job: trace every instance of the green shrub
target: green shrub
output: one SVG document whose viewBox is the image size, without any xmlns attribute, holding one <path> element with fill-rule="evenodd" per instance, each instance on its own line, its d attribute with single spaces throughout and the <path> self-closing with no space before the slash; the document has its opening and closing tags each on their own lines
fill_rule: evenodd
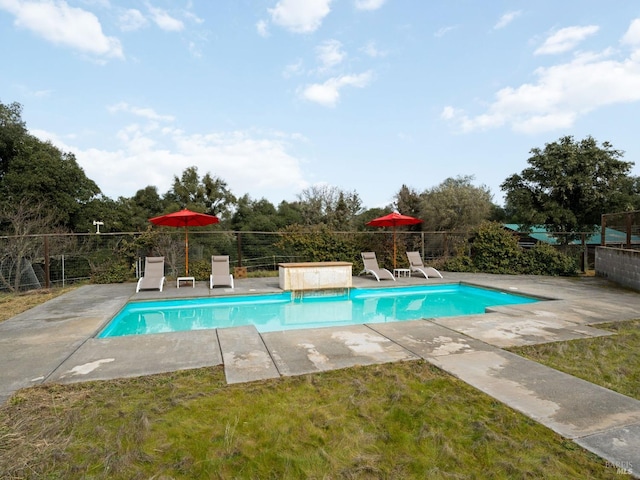
<svg viewBox="0 0 640 480">
<path fill-rule="evenodd" d="M 471 248 L 471 257 L 461 251 L 447 261 L 443 268 L 448 271 L 465 272 L 477 272 L 503 274 L 565 275 L 574 275 L 577 270 L 577 261 L 572 257 L 564 254 L 549 244 L 538 244 L 527 250 L 522 250 L 518 243 L 518 237 L 511 232 L 504 229 L 501 224 L 493 222 L 486 222 L 479 226 L 475 233 Z"/>
<path fill-rule="evenodd" d="M 442 270 L 446 271 L 455 272 L 464 272 L 469 273 L 476 272 L 473 262 L 471 258 L 467 256 L 455 256 L 448 259 L 443 263 Z"/>
<path fill-rule="evenodd" d="M 123 283 L 131 279 L 133 275 L 133 267 L 123 262 L 119 262 L 115 263 L 111 263 L 101 268 L 96 269 L 92 276 L 92 282 L 98 284 Z"/>
<path fill-rule="evenodd" d="M 211 263 L 211 259 L 205 260 L 189 261 L 189 276 L 194 277 L 198 281 L 208 281 L 210 277 L 212 268 Z"/>
<path fill-rule="evenodd" d="M 549 244 L 539 243 L 532 248 L 523 252 L 522 257 L 522 269 L 524 273 L 542 275 L 563 275 L 567 276 L 576 274 L 578 267 L 576 259 L 564 254 Z"/>
<path fill-rule="evenodd" d="M 322 224 L 307 227 L 295 224 L 288 226 L 281 231 L 281 237 L 276 246 L 286 252 L 292 252 L 306 261 L 312 262 L 333 261 L 353 261 L 359 257 L 360 249 L 353 236 L 340 235 L 327 226 Z"/>
<path fill-rule="evenodd" d="M 503 228 L 501 224 L 493 222 L 485 222 L 478 227 L 475 234 L 472 245 L 472 255 L 473 263 L 477 271 L 486 273 L 509 274 L 520 273 L 520 259 L 522 252 L 518 244 L 518 240 L 517 236 Z"/>
<path fill-rule="evenodd" d="M 458 249 L 453 257 L 448 258 L 440 265 L 436 267 L 446 271 L 457 272 L 475 272 L 476 270 L 471 257 L 467 255 L 463 249 Z"/>
</svg>

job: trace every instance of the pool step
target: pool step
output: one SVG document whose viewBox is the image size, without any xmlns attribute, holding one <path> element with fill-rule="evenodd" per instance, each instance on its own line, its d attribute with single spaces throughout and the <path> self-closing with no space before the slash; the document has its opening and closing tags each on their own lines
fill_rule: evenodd
<svg viewBox="0 0 640 480">
<path fill-rule="evenodd" d="M 217 330 L 224 366 L 227 383 L 240 383 L 281 377 L 262 339 L 255 326 L 240 326 L 242 327 L 225 328 Z"/>
</svg>

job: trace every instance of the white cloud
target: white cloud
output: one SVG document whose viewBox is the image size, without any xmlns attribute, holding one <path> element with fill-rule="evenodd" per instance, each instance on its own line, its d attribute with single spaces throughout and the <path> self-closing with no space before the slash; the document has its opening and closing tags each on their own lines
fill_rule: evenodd
<svg viewBox="0 0 640 480">
<path fill-rule="evenodd" d="M 298 33 L 311 33 L 318 29 L 321 24 L 323 19 L 330 13 L 330 5 L 332 0 L 279 0 L 274 9 L 267 9 L 270 15 L 273 23 L 293 32 Z"/>
<path fill-rule="evenodd" d="M 152 6 L 149 3 L 147 6 L 154 22 L 160 29 L 167 31 L 180 31 L 184 29 L 184 23 L 180 20 L 173 17 L 166 11 Z"/>
<path fill-rule="evenodd" d="M 386 0 L 355 0 L 355 7 L 360 10 L 376 10 L 382 7 Z"/>
<path fill-rule="evenodd" d="M 356 75 L 345 75 L 332 78 L 321 84 L 312 84 L 305 87 L 299 92 L 300 96 L 308 100 L 319 104 L 325 106 L 333 107 L 339 100 L 341 89 L 348 86 L 360 88 L 363 88 L 369 84 L 372 78 L 371 71 Z"/>
<path fill-rule="evenodd" d="M 203 55 L 201 50 L 199 44 L 193 41 L 189 41 L 188 46 L 189 51 L 192 56 L 196 58 L 202 58 Z"/>
<path fill-rule="evenodd" d="M 122 11 L 118 17 L 118 21 L 121 30 L 126 31 L 135 31 L 143 28 L 148 25 L 148 21 L 140 11 L 136 9 L 129 9 Z"/>
<path fill-rule="evenodd" d="M 146 119 L 155 121 L 172 122 L 174 119 L 174 117 L 170 115 L 163 115 L 156 113 L 153 109 L 149 108 L 144 108 L 132 106 L 125 102 L 120 102 L 120 103 L 107 107 L 107 110 L 111 113 L 124 112 L 132 114 Z"/>
<path fill-rule="evenodd" d="M 323 71 L 331 68 L 341 63 L 346 58 L 347 54 L 342 49 L 342 43 L 337 40 L 325 40 L 323 43 L 316 47 L 317 58 L 321 64 L 320 70 Z"/>
<path fill-rule="evenodd" d="M 577 56 L 570 62 L 544 68 L 538 68 L 534 73 L 537 78 L 537 82 L 524 84 L 517 87 L 507 87 L 496 92 L 494 101 L 488 106 L 485 112 L 475 116 L 468 116 L 464 111 L 448 106 L 443 109 L 441 117 L 456 124 L 464 132 L 490 129 L 508 125 L 515 131 L 526 133 L 533 133 L 571 127 L 578 118 L 598 108 L 619 103 L 630 103 L 640 101 L 640 57 L 633 51 L 628 58 L 617 60 L 611 59 L 612 51 L 606 50 L 603 54 L 587 53 Z"/>
<path fill-rule="evenodd" d="M 640 19 L 636 19 L 631 22 L 631 24 L 621 40 L 622 44 L 634 45 L 632 46 L 640 45 Z"/>
<path fill-rule="evenodd" d="M 298 59 L 297 63 L 290 64 L 286 66 L 282 74 L 284 78 L 290 78 L 294 76 L 302 75 L 304 72 L 302 59 Z"/>
<path fill-rule="evenodd" d="M 441 117 L 445 120 L 452 120 L 459 116 L 463 115 L 463 112 L 454 108 L 450 106 L 445 106 L 442 112 L 441 113 Z"/>
<path fill-rule="evenodd" d="M 91 12 L 71 6 L 64 0 L 47 0 L 39 2 L 32 1 L 0 0 L 0 8 L 9 12 L 15 16 L 15 25 L 29 30 L 54 44 L 66 46 L 87 54 L 105 58 L 125 58 L 119 39 L 104 35 L 99 19 Z"/>
<path fill-rule="evenodd" d="M 385 57 L 387 54 L 387 52 L 378 49 L 374 41 L 369 41 L 361 50 L 368 56 L 372 58 Z"/>
<path fill-rule="evenodd" d="M 578 26 L 567 27 L 559 30 L 548 37 L 545 42 L 533 53 L 537 55 L 544 54 L 554 54 L 563 53 L 573 49 L 581 42 L 598 31 L 599 27 L 594 25 L 582 27 Z"/>
<path fill-rule="evenodd" d="M 256 23 L 256 29 L 259 35 L 265 38 L 269 36 L 268 25 L 266 21 L 265 20 L 261 20 Z"/>
<path fill-rule="evenodd" d="M 434 33 L 434 36 L 438 38 L 442 37 L 452 31 L 458 28 L 458 26 L 446 26 L 448 27 L 443 27 L 438 30 Z"/>
<path fill-rule="evenodd" d="M 500 29 L 505 27 L 522 14 L 522 11 L 511 11 L 501 16 L 501 17 L 498 21 L 494 26 L 493 28 L 496 29 Z"/>
<path fill-rule="evenodd" d="M 156 186 L 161 194 L 170 189 L 174 175 L 178 175 L 188 167 L 196 166 L 202 175 L 209 172 L 225 180 L 234 194 L 241 195 L 248 193 L 253 199 L 264 197 L 273 201 L 281 201 L 287 192 L 292 200 L 295 194 L 308 186 L 303 176 L 300 161 L 288 152 L 291 147 L 290 142 L 296 140 L 296 136 L 277 133 L 242 131 L 203 133 L 189 133 L 169 127 L 160 127 L 152 123 L 145 125 L 133 124 L 123 128 L 117 133 L 113 148 L 107 149 L 82 149 L 69 144 L 53 134 L 41 131 L 32 132 L 39 138 L 50 141 L 63 150 L 74 153 L 79 164 L 88 176 L 98 184 L 105 195 L 112 198 L 133 196 L 136 191 L 150 185 Z"/>
<path fill-rule="evenodd" d="M 197 24 L 202 24 L 204 23 L 204 19 L 198 16 L 192 12 L 185 10 L 184 9 L 181 13 L 186 19 L 191 21 Z"/>
</svg>

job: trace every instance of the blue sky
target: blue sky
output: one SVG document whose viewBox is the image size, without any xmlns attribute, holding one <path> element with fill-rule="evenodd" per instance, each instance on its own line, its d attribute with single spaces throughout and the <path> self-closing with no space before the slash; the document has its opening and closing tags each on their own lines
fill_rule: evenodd
<svg viewBox="0 0 640 480">
<path fill-rule="evenodd" d="M 88 176 L 110 197 L 129 196 L 148 185 L 156 185 L 161 194 L 168 190 L 174 177 L 191 165 L 224 179 L 235 196 L 293 201 L 304 188 L 323 184 L 359 194 L 366 208 L 387 206 L 403 184 L 420 191 L 434 187 L 449 177 L 474 175 L 474 184 L 488 186 L 498 204 L 503 202 L 499 185 L 510 175 L 526 168 L 530 150 L 570 134 L 578 140 L 590 135 L 625 152 L 625 161 L 638 162 L 640 153 L 637 130 L 640 94 L 640 2 L 629 0 L 498 1 L 456 0 L 212 0 L 208 1 L 0 0 L 0 102 L 23 104 L 23 118 L 32 133 L 74 154 Z"/>
</svg>

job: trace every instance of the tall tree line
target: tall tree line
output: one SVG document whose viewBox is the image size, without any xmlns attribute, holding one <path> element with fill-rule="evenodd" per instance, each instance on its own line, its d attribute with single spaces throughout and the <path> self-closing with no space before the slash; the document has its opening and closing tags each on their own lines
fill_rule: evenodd
<svg viewBox="0 0 640 480">
<path fill-rule="evenodd" d="M 446 179 L 439 185 L 421 191 L 403 184 L 394 197 L 394 201 L 382 208 L 365 209 L 357 192 L 326 185 L 312 186 L 300 192 L 295 201 L 274 205 L 266 199 L 253 199 L 247 194 L 237 197 L 223 179 L 209 172 L 202 174 L 193 166 L 174 176 L 171 189 L 160 193 L 155 185 L 144 186 L 131 197 L 109 198 L 103 195 L 97 183 L 87 177 L 74 156 L 30 134 L 22 118 L 22 107 L 19 103 L 0 104 L 0 233 L 11 234 L 17 223 L 34 222 L 40 232 L 54 231 L 94 232 L 93 220 L 104 221 L 103 231 L 143 231 L 149 227 L 148 218 L 184 208 L 219 216 L 222 229 L 249 231 L 278 231 L 290 225 L 311 226 L 321 225 L 333 230 L 349 231 L 366 229 L 366 221 L 394 210 L 423 219 L 423 223 L 408 229 L 428 231 L 468 231 L 486 220 L 510 221 L 524 226 L 545 225 L 553 231 L 590 231 L 598 224 L 601 214 L 640 208 L 640 179 L 629 174 L 634 163 L 621 160 L 624 154 L 607 142 L 600 144 L 591 137 L 578 141 L 569 136 L 530 151 L 529 167 L 518 174 L 511 174 L 501 186 L 506 198 L 504 209 L 495 204 L 490 190 L 485 186 L 474 185 L 474 176 L 466 175 Z"/>
</svg>

